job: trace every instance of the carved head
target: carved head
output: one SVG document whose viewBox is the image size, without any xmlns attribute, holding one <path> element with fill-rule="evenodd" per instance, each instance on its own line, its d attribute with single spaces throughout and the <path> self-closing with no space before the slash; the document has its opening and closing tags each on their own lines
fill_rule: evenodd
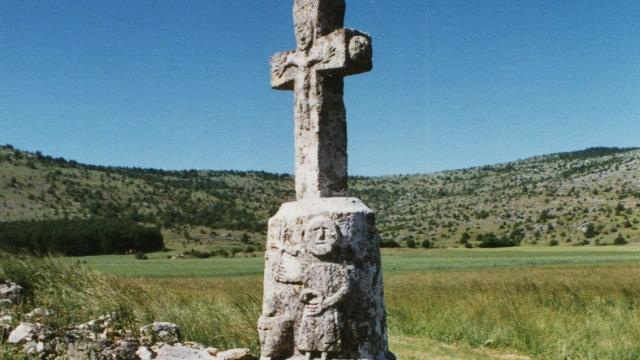
<svg viewBox="0 0 640 360">
<path fill-rule="evenodd" d="M 372 54 L 372 50 L 371 43 L 370 39 L 362 35 L 358 35 L 351 38 L 349 42 L 349 52 L 351 60 L 357 63 L 364 63 L 371 62 Z"/>
<path fill-rule="evenodd" d="M 315 256 L 323 256 L 332 252 L 340 240 L 341 238 L 341 232 L 333 220 L 325 216 L 319 216 L 312 219 L 306 227 L 305 236 L 306 249 Z"/>
<path fill-rule="evenodd" d="M 312 47 L 313 41 L 313 24 L 309 21 L 303 21 L 295 24 L 295 29 L 296 41 L 298 50 L 307 50 Z"/>
</svg>

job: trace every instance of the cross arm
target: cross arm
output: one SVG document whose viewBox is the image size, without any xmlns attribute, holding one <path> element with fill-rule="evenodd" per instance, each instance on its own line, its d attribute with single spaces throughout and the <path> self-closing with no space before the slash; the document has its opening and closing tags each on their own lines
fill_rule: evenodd
<svg viewBox="0 0 640 360">
<path fill-rule="evenodd" d="M 294 90 L 294 84 L 295 72 L 299 70 L 295 67 L 291 67 L 287 65 L 289 56 L 293 55 L 296 51 L 289 51 L 278 53 L 272 56 L 270 60 L 271 70 L 271 85 L 273 89 L 284 90 Z"/>
<path fill-rule="evenodd" d="M 370 71 L 372 68 L 372 41 L 369 35 L 356 30 L 348 29 L 339 29 L 319 39 L 314 46 L 320 52 L 319 56 L 322 60 L 316 68 L 317 70 L 343 76 L 347 76 Z"/>
</svg>

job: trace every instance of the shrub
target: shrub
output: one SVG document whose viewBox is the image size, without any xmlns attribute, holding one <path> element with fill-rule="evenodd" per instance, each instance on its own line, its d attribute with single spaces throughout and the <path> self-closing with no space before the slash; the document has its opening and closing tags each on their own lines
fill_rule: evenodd
<svg viewBox="0 0 640 360">
<path fill-rule="evenodd" d="M 416 248 L 416 244 L 415 240 L 411 239 L 408 239 L 406 242 L 406 246 L 409 248 Z"/>
<path fill-rule="evenodd" d="M 91 220 L 65 220 L 25 221 L 0 223 L 0 248 L 9 252 L 24 251 L 37 254 L 58 254 L 70 256 L 80 256 L 110 254 L 124 254 L 132 251 L 137 252 L 147 252 L 158 251 L 164 248 L 164 241 L 159 228 L 144 226 L 128 220 L 118 219 L 93 219 Z"/>
<path fill-rule="evenodd" d="M 554 239 L 552 239 L 551 241 L 550 239 L 549 246 L 558 246 L 559 244 L 558 240 Z"/>
<path fill-rule="evenodd" d="M 460 243 L 463 244 L 467 244 L 468 242 L 471 238 L 470 234 L 468 232 L 464 232 L 461 236 Z"/>
<path fill-rule="evenodd" d="M 598 235 L 599 233 L 595 226 L 591 223 L 587 224 L 584 234 L 584 236 L 588 239 L 592 238 Z"/>
<path fill-rule="evenodd" d="M 426 249 L 433 248 L 433 243 L 427 239 L 421 242 L 421 247 Z"/>
<path fill-rule="evenodd" d="M 513 238 L 509 235 L 502 236 L 498 236 L 493 233 L 489 233 L 485 234 L 479 234 L 478 239 L 480 242 L 479 247 L 484 248 L 489 248 L 510 247 L 519 246 L 521 241 L 517 238 Z"/>
<path fill-rule="evenodd" d="M 139 252 L 141 251 L 137 252 L 136 251 L 135 256 L 134 254 L 135 259 L 142 260 L 148 260 L 148 256 L 143 252 Z"/>
<path fill-rule="evenodd" d="M 616 245 L 625 245 L 629 243 L 622 234 L 619 233 L 617 237 L 614 240 L 613 244 Z"/>
<path fill-rule="evenodd" d="M 383 239 L 382 241 L 381 239 L 380 246 L 382 248 L 399 248 L 400 246 L 398 243 L 393 240 L 387 239 Z"/>
</svg>

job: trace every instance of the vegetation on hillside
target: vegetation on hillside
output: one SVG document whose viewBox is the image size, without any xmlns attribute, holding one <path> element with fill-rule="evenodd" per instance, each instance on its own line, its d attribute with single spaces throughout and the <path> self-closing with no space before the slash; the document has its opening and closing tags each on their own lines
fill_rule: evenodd
<svg viewBox="0 0 640 360">
<path fill-rule="evenodd" d="M 162 250 L 164 246 L 162 234 L 158 228 L 141 225 L 130 220 L 120 219 L 59 220 L 0 222 L 0 248 L 6 251 L 17 252 L 26 251 L 37 254 L 53 254 L 71 256 L 80 256 L 110 254 L 121 254 L 137 252 L 149 252 Z"/>
<path fill-rule="evenodd" d="M 515 233 L 519 234 L 518 245 L 582 245 L 612 244 L 620 234 L 629 242 L 640 241 L 640 149 L 593 148 L 582 151 L 547 155 L 503 164 L 429 174 L 374 177 L 351 177 L 350 194 L 361 198 L 376 211 L 380 233 L 387 243 L 394 241 L 404 245 L 437 247 L 450 246 L 479 246 L 491 234 L 503 239 Z M 168 171 L 149 169 L 93 166 L 3 146 L 0 150 L 0 221 L 71 218 L 121 218 L 161 226 L 170 243 L 180 243 L 186 248 L 211 243 L 223 239 L 239 243 L 246 235 L 257 244 L 263 240 L 268 217 L 273 215 L 281 203 L 294 199 L 292 176 L 257 172 L 219 171 Z"/>
</svg>

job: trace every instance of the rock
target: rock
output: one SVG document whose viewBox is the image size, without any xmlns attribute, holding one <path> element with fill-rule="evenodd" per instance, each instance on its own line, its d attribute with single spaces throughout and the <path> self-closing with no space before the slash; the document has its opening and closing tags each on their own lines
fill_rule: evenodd
<svg viewBox="0 0 640 360">
<path fill-rule="evenodd" d="M 254 360 L 255 358 L 251 353 L 249 349 L 243 349 L 232 349 L 225 351 L 220 352 L 216 355 L 217 359 L 222 360 Z"/>
<path fill-rule="evenodd" d="M 147 325 L 140 328 L 140 338 L 143 344 L 149 344 L 159 342 L 166 343 L 172 345 L 181 341 L 181 334 L 179 326 L 175 324 L 167 322 L 154 322 L 153 324 Z"/>
<path fill-rule="evenodd" d="M 117 340 L 114 344 L 105 349 L 101 353 L 102 359 L 117 360 L 134 360 L 138 359 L 137 352 L 139 348 L 139 344 L 137 339 L 129 338 Z"/>
<path fill-rule="evenodd" d="M 174 345 L 165 345 L 160 348 L 157 352 L 157 356 L 154 360 L 218 360 L 219 358 L 214 357 L 209 354 L 205 349 L 188 347 L 180 344 Z"/>
<path fill-rule="evenodd" d="M 30 341 L 35 337 L 37 330 L 37 326 L 33 324 L 29 323 L 22 323 L 11 332 L 7 341 L 13 344 L 18 344 L 24 342 Z"/>
<path fill-rule="evenodd" d="M 217 356 L 217 354 L 221 351 L 217 348 L 213 347 L 208 347 L 206 350 L 209 354 L 213 356 Z"/>
<path fill-rule="evenodd" d="M 140 346 L 136 352 L 136 354 L 140 359 L 141 360 L 149 360 L 154 359 L 154 355 L 155 355 L 150 349 L 145 346 Z"/>
<path fill-rule="evenodd" d="M 0 299 L 5 299 L 9 301 L 14 304 L 19 301 L 24 291 L 24 288 L 17 284 L 10 281 L 6 281 L 0 284 Z"/>
<path fill-rule="evenodd" d="M 1 340 L 4 340 L 10 334 L 13 329 L 13 317 L 9 315 L 5 315 L 1 317 L 0 318 L 0 329 L 1 337 L 0 335 Z"/>
<path fill-rule="evenodd" d="M 26 343 L 23 348 L 23 352 L 28 355 L 33 355 L 37 353 L 38 343 L 34 341 L 30 341 Z"/>
<path fill-rule="evenodd" d="M 52 315 L 53 313 L 51 310 L 43 308 L 36 308 L 24 316 L 27 321 L 41 321 Z"/>
</svg>

